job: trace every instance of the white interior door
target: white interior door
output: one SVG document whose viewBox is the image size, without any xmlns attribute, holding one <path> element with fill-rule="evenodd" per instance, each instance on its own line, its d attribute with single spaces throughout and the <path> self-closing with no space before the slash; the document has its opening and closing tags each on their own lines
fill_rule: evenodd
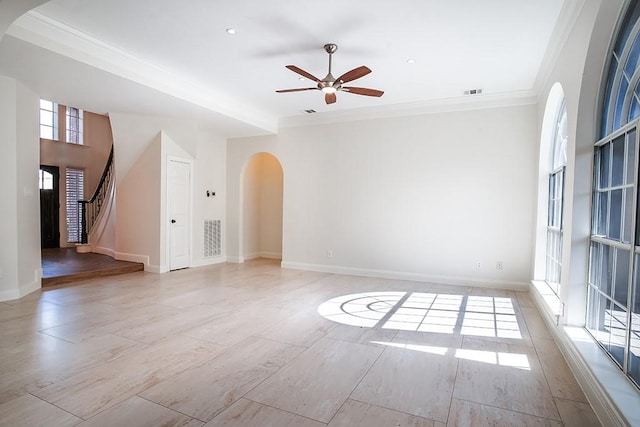
<svg viewBox="0 0 640 427">
<path fill-rule="evenodd" d="M 170 224 L 169 240 L 168 244 L 170 253 L 169 258 L 169 269 L 174 270 L 189 267 L 190 259 L 190 224 L 191 192 L 191 164 L 177 160 L 170 159 L 168 163 L 167 177 L 168 181 L 168 197 L 169 213 L 168 217 Z"/>
</svg>

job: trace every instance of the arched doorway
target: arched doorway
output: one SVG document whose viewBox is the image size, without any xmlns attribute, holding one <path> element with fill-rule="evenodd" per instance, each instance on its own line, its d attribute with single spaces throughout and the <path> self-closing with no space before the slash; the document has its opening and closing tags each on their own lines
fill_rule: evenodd
<svg viewBox="0 0 640 427">
<path fill-rule="evenodd" d="M 239 242 L 241 261 L 257 258 L 265 258 L 282 259 L 283 200 L 283 169 L 278 159 L 271 154 L 262 152 L 255 155 L 249 160 L 243 170 L 241 179 L 240 216 L 241 221 L 240 225 Z"/>
</svg>

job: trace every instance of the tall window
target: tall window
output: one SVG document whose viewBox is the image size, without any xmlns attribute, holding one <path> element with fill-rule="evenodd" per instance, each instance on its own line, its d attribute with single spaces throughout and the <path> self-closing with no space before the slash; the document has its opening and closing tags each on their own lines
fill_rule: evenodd
<svg viewBox="0 0 640 427">
<path fill-rule="evenodd" d="M 564 99 L 559 104 L 554 127 L 553 146 L 550 164 L 548 206 L 547 233 L 546 268 L 545 279 L 555 294 L 559 295 L 562 261 L 563 200 L 564 196 L 564 181 L 567 156 L 567 114 Z"/>
<path fill-rule="evenodd" d="M 73 107 L 66 107 L 66 142 L 81 145 L 83 144 L 83 110 Z"/>
<path fill-rule="evenodd" d="M 52 140 L 58 140 L 58 105 L 50 101 L 41 99 L 40 102 L 40 138 Z"/>
<path fill-rule="evenodd" d="M 40 99 L 40 138 L 56 141 L 60 140 L 61 135 L 65 137 L 64 141 L 68 143 L 83 145 L 83 110 L 75 107 L 66 107 L 48 100 Z M 61 108 L 60 114 L 66 117 L 65 121 L 59 125 L 59 120 L 58 115 Z"/>
<path fill-rule="evenodd" d="M 636 0 L 631 0 L 619 28 L 610 56 L 610 62 L 604 85 L 604 95 L 601 113 L 601 140 L 595 144 L 592 226 L 589 271 L 586 327 L 628 377 L 640 387 L 640 198 L 638 194 L 638 127 L 640 111 L 640 3 Z"/>
<path fill-rule="evenodd" d="M 84 174 L 83 170 L 78 169 L 66 168 L 66 208 L 67 216 L 66 220 L 67 226 L 67 242 L 74 243 L 79 243 L 81 240 L 81 224 L 80 209 L 78 201 L 84 199 Z"/>
</svg>

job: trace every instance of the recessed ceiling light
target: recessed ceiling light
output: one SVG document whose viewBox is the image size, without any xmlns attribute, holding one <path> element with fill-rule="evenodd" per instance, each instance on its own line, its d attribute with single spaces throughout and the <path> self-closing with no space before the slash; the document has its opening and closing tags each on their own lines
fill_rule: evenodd
<svg viewBox="0 0 640 427">
<path fill-rule="evenodd" d="M 415 63 L 415 59 L 411 58 L 410 58 L 405 61 L 410 64 L 411 64 Z"/>
<path fill-rule="evenodd" d="M 301 77 L 297 78 L 301 81 L 303 81 L 307 80 L 307 79 L 303 77 Z"/>
<path fill-rule="evenodd" d="M 225 30 L 227 34 L 231 35 L 235 35 L 236 34 L 236 30 L 233 28 L 228 28 Z"/>
</svg>

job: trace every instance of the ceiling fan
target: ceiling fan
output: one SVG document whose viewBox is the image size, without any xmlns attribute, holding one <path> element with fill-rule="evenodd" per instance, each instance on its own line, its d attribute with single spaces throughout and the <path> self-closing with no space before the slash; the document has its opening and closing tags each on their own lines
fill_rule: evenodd
<svg viewBox="0 0 640 427">
<path fill-rule="evenodd" d="M 321 80 L 309 73 L 294 65 L 287 65 L 286 68 L 304 77 L 317 83 L 317 87 L 277 90 L 276 93 L 283 93 L 304 91 L 311 90 L 321 90 L 325 95 L 325 103 L 330 104 L 335 103 L 337 99 L 336 92 L 341 91 L 361 95 L 377 97 L 381 97 L 384 92 L 379 90 L 367 88 L 347 86 L 343 86 L 343 84 L 360 78 L 372 72 L 367 66 L 361 66 L 356 68 L 343 74 L 337 78 L 333 76 L 331 71 L 332 65 L 332 56 L 337 50 L 337 44 L 325 44 L 324 49 L 329 55 L 329 70 L 327 76 Z"/>
</svg>

